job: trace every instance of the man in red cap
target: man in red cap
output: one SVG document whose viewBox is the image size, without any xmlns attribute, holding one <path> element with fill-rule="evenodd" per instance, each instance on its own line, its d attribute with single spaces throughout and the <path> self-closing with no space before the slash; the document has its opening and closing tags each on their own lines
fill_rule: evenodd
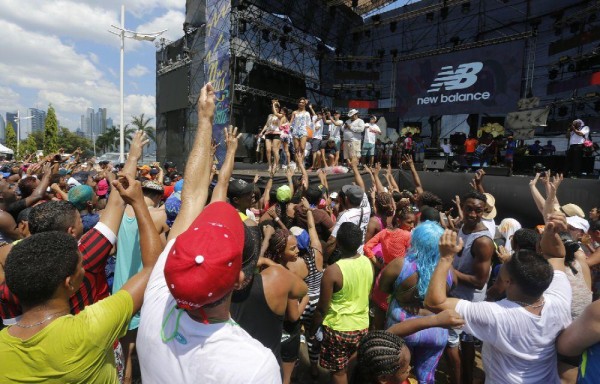
<svg viewBox="0 0 600 384">
<path fill-rule="evenodd" d="M 145 293 L 146 304 L 142 310 L 137 342 L 143 383 L 279 383 L 281 379 L 279 367 L 272 353 L 249 335 L 229 317 L 231 293 L 245 278 L 241 270 L 245 236 L 244 226 L 235 208 L 224 202 L 227 180 L 221 176 L 213 194 L 212 203 L 204 209 L 207 200 L 210 181 L 212 123 L 215 107 L 215 94 L 212 85 L 208 84 L 202 89 L 198 104 L 198 126 L 195 143 L 188 159 L 181 199 L 181 209 L 170 231 L 168 244 L 159 258 Z M 234 131 L 225 135 L 227 143 L 237 139 Z"/>
</svg>

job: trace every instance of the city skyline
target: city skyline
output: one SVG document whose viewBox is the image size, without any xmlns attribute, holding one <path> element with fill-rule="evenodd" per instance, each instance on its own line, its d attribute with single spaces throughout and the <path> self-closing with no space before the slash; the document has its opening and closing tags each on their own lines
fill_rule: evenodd
<svg viewBox="0 0 600 384">
<path fill-rule="evenodd" d="M 119 124 L 119 39 L 107 31 L 111 24 L 120 26 L 120 5 L 124 4 L 126 9 L 125 24 L 127 29 L 144 32 L 167 30 L 163 37 L 172 42 L 183 35 L 182 29 L 185 15 L 185 0 L 113 0 L 80 2 L 73 0 L 64 0 L 58 8 L 55 3 L 42 0 L 29 0 L 19 3 L 9 0 L 0 0 L 1 18 L 5 27 L 0 37 L 0 44 L 3 48 L 3 59 L 0 63 L 0 112 L 5 118 L 7 113 L 19 111 L 24 117 L 31 107 L 45 112 L 51 103 L 62 125 L 74 132 L 81 127 L 81 117 L 88 107 L 107 109 L 107 115 L 113 118 L 115 126 Z M 131 116 L 142 114 L 155 118 L 155 62 L 156 48 L 153 43 L 127 39 L 125 43 L 124 84 L 125 124 L 131 120 Z"/>
</svg>

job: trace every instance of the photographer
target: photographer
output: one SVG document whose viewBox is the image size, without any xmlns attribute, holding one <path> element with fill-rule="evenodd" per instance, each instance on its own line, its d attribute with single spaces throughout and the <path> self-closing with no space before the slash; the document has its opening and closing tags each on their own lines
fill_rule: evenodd
<svg viewBox="0 0 600 384">
<path fill-rule="evenodd" d="M 583 152 L 583 145 L 586 139 L 588 138 L 590 130 L 581 119 L 575 119 L 572 123 L 567 133 L 567 137 L 569 140 L 569 145 L 567 153 L 566 170 L 566 174 L 572 177 L 578 177 L 581 175 L 581 171 Z"/>
</svg>

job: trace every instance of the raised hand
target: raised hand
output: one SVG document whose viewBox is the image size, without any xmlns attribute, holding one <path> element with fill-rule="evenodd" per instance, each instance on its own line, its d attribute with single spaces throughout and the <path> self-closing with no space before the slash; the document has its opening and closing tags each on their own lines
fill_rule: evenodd
<svg viewBox="0 0 600 384">
<path fill-rule="evenodd" d="M 536 173 L 534 179 L 533 179 L 529 182 L 529 186 L 535 186 L 537 183 L 540 177 L 540 173 L 538 173 L 540 172 Z"/>
<path fill-rule="evenodd" d="M 381 169 L 381 165 L 378 161 L 378 163 L 376 163 L 373 170 L 375 175 L 378 175 L 380 173 Z"/>
<path fill-rule="evenodd" d="M 212 121 L 214 116 L 216 96 L 214 89 L 211 83 L 207 83 L 202 89 L 198 101 L 198 115 L 199 119 L 208 119 Z"/>
<path fill-rule="evenodd" d="M 117 190 L 122 198 L 127 204 L 132 205 L 137 202 L 143 202 L 144 197 L 142 192 L 141 183 L 129 175 L 127 174 L 119 174 L 118 179 L 113 181 L 112 184 Z"/>
<path fill-rule="evenodd" d="M 459 253 L 463 247 L 463 240 L 459 237 L 457 233 L 451 230 L 445 230 L 439 242 L 440 258 L 446 258 L 453 259 L 455 254 Z"/>
<path fill-rule="evenodd" d="M 305 197 L 302 197 L 301 202 L 302 206 L 307 210 L 310 210 L 310 205 L 308 201 Z"/>
<path fill-rule="evenodd" d="M 257 173 L 254 177 L 253 182 L 253 184 L 255 184 L 259 181 L 260 177 Z"/>
<path fill-rule="evenodd" d="M 403 164 L 407 164 L 411 167 L 415 166 L 414 165 L 413 160 L 411 155 L 403 155 L 402 157 L 403 161 L 402 162 Z"/>
<path fill-rule="evenodd" d="M 555 233 L 559 233 L 568 231 L 567 223 L 565 214 L 561 212 L 557 211 L 550 214 L 547 219 L 545 227 L 545 231 L 552 231 Z"/>
<path fill-rule="evenodd" d="M 130 145 L 129 156 L 137 159 L 141 158 L 142 154 L 143 147 L 149 143 L 149 140 L 145 132 L 141 130 L 137 130 L 134 134 Z"/>
<path fill-rule="evenodd" d="M 288 167 L 285 172 L 286 177 L 288 180 L 291 179 L 294 173 L 294 170 L 290 167 Z"/>
<path fill-rule="evenodd" d="M 230 125 L 228 129 L 224 127 L 224 138 L 226 145 L 228 153 L 229 152 L 235 153 L 237 149 L 238 144 L 238 140 L 241 136 L 241 133 L 237 135 L 237 127 L 234 127 Z"/>
<path fill-rule="evenodd" d="M 563 179 L 563 175 L 561 174 L 556 174 L 555 176 L 551 178 L 550 182 L 557 191 L 559 186 L 562 183 Z"/>
</svg>

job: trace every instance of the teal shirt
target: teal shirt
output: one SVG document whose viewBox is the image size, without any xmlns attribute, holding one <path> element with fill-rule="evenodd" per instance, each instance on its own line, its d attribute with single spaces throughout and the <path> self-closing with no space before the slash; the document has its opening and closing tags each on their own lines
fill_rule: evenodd
<svg viewBox="0 0 600 384">
<path fill-rule="evenodd" d="M 129 217 L 124 212 L 117 238 L 117 251 L 113 287 L 113 295 L 134 275 L 141 271 L 142 267 L 140 242 L 138 225 L 136 217 Z M 129 330 L 137 329 L 140 321 L 139 312 L 133 316 L 129 325 Z"/>
</svg>

